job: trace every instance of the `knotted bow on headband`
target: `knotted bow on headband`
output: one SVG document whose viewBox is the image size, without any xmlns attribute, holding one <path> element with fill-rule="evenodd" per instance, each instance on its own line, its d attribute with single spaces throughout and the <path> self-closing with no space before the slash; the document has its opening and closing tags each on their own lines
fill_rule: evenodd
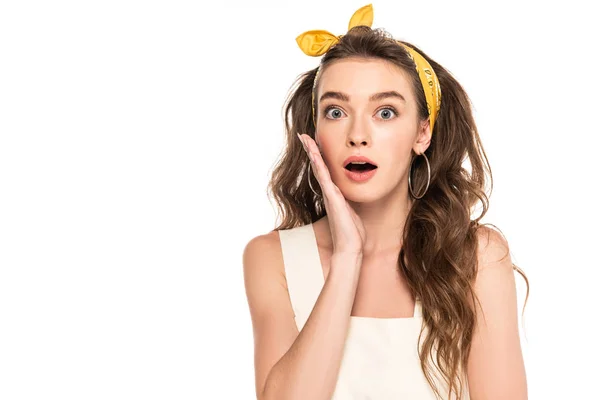
<svg viewBox="0 0 600 400">
<path fill-rule="evenodd" d="M 415 50 L 396 39 L 397 43 L 407 50 L 409 56 L 415 64 L 425 94 L 430 122 L 430 126 L 431 132 L 433 132 L 434 124 L 441 105 L 441 92 L 440 85 L 434 70 L 425 58 Z M 297 44 L 305 54 L 316 57 L 324 54 L 334 45 L 338 42 L 343 35 L 336 36 L 329 32 L 324 30 L 311 30 L 303 33 L 296 38 Z M 371 3 L 357 10 L 351 17 L 348 27 L 348 31 L 356 26 L 363 25 L 371 27 L 373 20 L 373 9 Z M 320 69 L 319 67 L 315 76 L 312 93 L 312 110 L 313 122 L 316 126 L 315 120 L 314 97 L 315 88 Z"/>
</svg>

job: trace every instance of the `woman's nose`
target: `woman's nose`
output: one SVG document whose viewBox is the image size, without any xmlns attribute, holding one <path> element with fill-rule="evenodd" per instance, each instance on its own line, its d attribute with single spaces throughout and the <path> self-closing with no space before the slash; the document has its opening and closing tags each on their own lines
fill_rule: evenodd
<svg viewBox="0 0 600 400">
<path fill-rule="evenodd" d="M 356 122 L 352 124 L 348 133 L 347 140 L 349 145 L 352 146 L 368 145 L 370 142 L 369 128 L 367 122 Z"/>
</svg>

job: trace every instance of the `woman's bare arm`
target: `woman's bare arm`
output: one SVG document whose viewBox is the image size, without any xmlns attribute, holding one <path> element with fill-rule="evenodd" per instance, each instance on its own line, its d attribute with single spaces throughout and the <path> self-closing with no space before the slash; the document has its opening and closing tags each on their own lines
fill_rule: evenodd
<svg viewBox="0 0 600 400">
<path fill-rule="evenodd" d="M 519 337 L 516 283 L 508 243 L 500 233 L 490 228 L 486 227 L 478 231 L 478 271 L 475 283 L 475 290 L 478 300 L 475 307 L 477 316 L 467 368 L 470 399 L 509 400 L 526 400 L 528 396 L 526 373 Z"/>
<path fill-rule="evenodd" d="M 243 261 L 246 292 L 252 320 L 254 340 L 256 392 L 258 400 L 290 400 L 294 399 L 329 400 L 334 392 L 342 357 L 362 261 L 362 255 L 348 254 L 334 254 L 331 259 L 330 271 L 313 310 L 301 331 L 297 329 L 285 279 L 283 260 L 278 231 L 254 238 L 245 247 Z"/>
</svg>

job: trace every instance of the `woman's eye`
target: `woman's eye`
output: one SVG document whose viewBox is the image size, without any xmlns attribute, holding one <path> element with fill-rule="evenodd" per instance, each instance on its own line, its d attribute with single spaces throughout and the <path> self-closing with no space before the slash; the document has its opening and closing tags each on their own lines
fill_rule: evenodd
<svg viewBox="0 0 600 400">
<path fill-rule="evenodd" d="M 343 115 L 343 113 L 339 108 L 331 107 L 326 110 L 326 117 L 333 119 L 338 119 L 342 117 Z"/>
<path fill-rule="evenodd" d="M 386 120 L 392 118 L 392 114 L 397 115 L 396 111 L 394 109 L 390 108 L 384 108 L 377 112 L 381 114 L 382 119 Z"/>
<path fill-rule="evenodd" d="M 326 118 L 333 119 L 339 119 L 343 117 L 344 113 L 339 108 L 335 107 L 330 107 L 325 110 Z M 392 118 L 397 115 L 396 109 L 389 107 L 382 109 L 378 111 L 382 119 L 387 120 Z"/>
</svg>

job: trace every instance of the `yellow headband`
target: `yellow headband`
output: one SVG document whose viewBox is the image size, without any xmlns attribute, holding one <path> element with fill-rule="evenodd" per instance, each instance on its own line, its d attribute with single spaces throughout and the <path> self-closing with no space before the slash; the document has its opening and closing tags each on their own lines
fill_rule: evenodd
<svg viewBox="0 0 600 400">
<path fill-rule="evenodd" d="M 440 85 L 434 70 L 425 58 L 415 50 L 399 41 L 395 41 L 407 50 L 410 57 L 414 62 L 424 90 L 430 121 L 430 129 L 433 133 L 434 124 L 441 105 L 441 92 Z M 311 30 L 303 33 L 296 38 L 297 44 L 305 54 L 316 57 L 322 55 L 328 51 L 332 46 L 338 42 L 343 35 L 336 36 L 325 30 Z M 349 23 L 348 30 L 356 26 L 363 25 L 371 27 L 373 20 L 373 9 L 371 3 L 357 10 L 352 16 Z M 313 122 L 316 128 L 315 118 L 314 99 L 315 87 L 320 70 L 320 66 L 315 76 L 312 93 L 312 110 Z"/>
</svg>

